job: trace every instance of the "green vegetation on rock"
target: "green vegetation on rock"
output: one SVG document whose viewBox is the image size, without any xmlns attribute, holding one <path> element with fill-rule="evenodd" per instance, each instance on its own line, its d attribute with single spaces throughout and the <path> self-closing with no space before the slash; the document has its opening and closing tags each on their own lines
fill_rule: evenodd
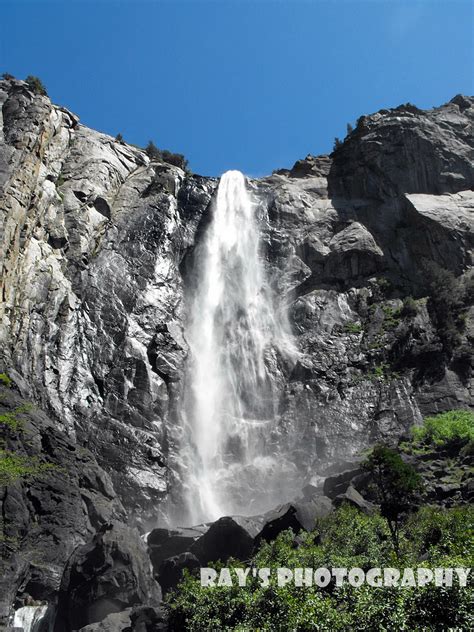
<svg viewBox="0 0 474 632">
<path fill-rule="evenodd" d="M 169 150 L 163 149 L 159 149 L 151 139 L 145 149 L 145 151 L 149 158 L 156 161 L 163 162 L 176 166 L 184 170 L 184 171 L 188 171 L 188 160 L 182 154 L 170 152 Z"/>
<path fill-rule="evenodd" d="M 20 479 L 24 479 L 35 478 L 44 473 L 56 467 L 53 463 L 42 462 L 36 457 L 21 455 L 9 450 L 0 449 L 0 487 L 9 485 Z"/>
<path fill-rule="evenodd" d="M 10 377 L 5 373 L 0 373 L 0 383 L 8 388 L 12 387 L 11 386 L 12 381 Z"/>
<path fill-rule="evenodd" d="M 28 75 L 25 80 L 31 90 L 35 93 L 42 96 L 47 96 L 47 92 L 45 87 L 41 80 L 37 77 L 32 75 Z"/>
<path fill-rule="evenodd" d="M 467 410 L 451 410 L 432 417 L 425 418 L 422 426 L 412 428 L 413 441 L 419 447 L 427 449 L 432 448 L 449 447 L 453 445 L 463 445 L 474 441 L 474 412 Z"/>
<path fill-rule="evenodd" d="M 353 334 L 358 334 L 362 332 L 363 328 L 361 324 L 357 322 L 349 322 L 351 323 L 346 323 L 344 326 L 344 330 L 346 333 Z"/>
</svg>

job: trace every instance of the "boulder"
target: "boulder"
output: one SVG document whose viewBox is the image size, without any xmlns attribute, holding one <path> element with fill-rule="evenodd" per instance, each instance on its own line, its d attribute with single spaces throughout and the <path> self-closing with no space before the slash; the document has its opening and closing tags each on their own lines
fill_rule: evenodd
<svg viewBox="0 0 474 632">
<path fill-rule="evenodd" d="M 157 578 L 164 595 L 165 594 L 176 587 L 183 577 L 183 572 L 186 568 L 189 571 L 195 570 L 201 566 L 200 562 L 194 554 L 189 552 L 185 552 L 173 557 L 171 557 L 163 561 L 160 565 Z"/>
<path fill-rule="evenodd" d="M 262 540 L 269 541 L 274 540 L 279 534 L 287 529 L 292 529 L 296 534 L 302 530 L 311 531 L 315 526 L 316 519 L 327 516 L 334 509 L 330 499 L 324 496 L 317 496 L 306 502 L 294 502 L 283 505 L 274 510 L 269 512 L 264 516 L 265 524 L 255 539 L 256 547 Z"/>
<path fill-rule="evenodd" d="M 325 479 L 323 487 L 324 494 L 330 498 L 333 499 L 340 494 L 344 493 L 347 489 L 352 479 L 358 475 L 362 474 L 364 472 L 359 468 L 355 469 L 350 469 Z"/>
<path fill-rule="evenodd" d="M 136 605 L 158 605 L 161 600 L 161 592 L 159 586 L 152 577 L 151 567 L 146 548 L 137 531 L 117 522 L 112 522 L 104 527 L 87 543 L 76 550 L 69 561 L 62 579 L 58 602 L 58 612 L 54 628 L 55 632 L 70 632 L 86 625 L 100 622 L 108 615 L 122 612 L 126 609 Z"/>
<path fill-rule="evenodd" d="M 202 564 L 213 562 L 220 560 L 224 562 L 232 556 L 240 560 L 245 560 L 249 558 L 253 550 L 254 544 L 254 539 L 261 529 L 262 521 L 260 518 L 246 518 L 238 516 L 223 517 L 212 524 L 207 532 L 190 547 L 190 552 L 193 553 Z"/>
<path fill-rule="evenodd" d="M 81 628 L 79 632 L 166 632 L 168 628 L 164 611 L 162 609 L 145 606 L 143 607 L 129 608 L 120 613 L 111 614 L 106 617 L 100 622 L 91 624 Z"/>
<path fill-rule="evenodd" d="M 208 529 L 208 525 L 198 525 L 198 526 L 187 528 L 178 528 L 174 529 L 158 528 L 151 531 L 148 536 L 147 542 L 150 558 L 154 569 L 157 574 L 161 564 L 165 559 L 177 556 L 189 550 L 195 541 L 199 539 Z"/>
<path fill-rule="evenodd" d="M 100 622 L 90 624 L 81 628 L 79 632 L 128 632 L 130 629 L 130 617 L 131 609 L 127 609 L 122 612 L 109 614 Z"/>
<path fill-rule="evenodd" d="M 345 503 L 347 503 L 355 507 L 364 513 L 369 514 L 373 513 L 375 510 L 375 505 L 368 501 L 364 499 L 358 491 L 350 484 L 344 493 L 340 494 L 334 498 L 333 503 L 335 507 L 338 507 Z"/>
<path fill-rule="evenodd" d="M 347 280 L 363 276 L 370 276 L 383 268 L 383 252 L 377 244 L 374 238 L 367 228 L 358 222 L 352 222 L 351 224 L 336 234 L 329 244 L 330 253 L 324 268 L 325 275 L 336 279 Z"/>
</svg>

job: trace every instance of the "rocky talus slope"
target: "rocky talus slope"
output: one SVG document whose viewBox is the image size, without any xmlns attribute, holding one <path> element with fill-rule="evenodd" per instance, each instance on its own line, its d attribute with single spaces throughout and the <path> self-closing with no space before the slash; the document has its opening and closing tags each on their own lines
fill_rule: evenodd
<svg viewBox="0 0 474 632">
<path fill-rule="evenodd" d="M 126 608 L 135 621 L 146 616 L 160 626 L 159 590 L 143 557 L 139 534 L 162 520 L 179 481 L 179 405 L 187 346 L 183 334 L 186 286 L 192 276 L 193 252 L 207 223 L 217 180 L 186 173 L 178 167 L 152 160 L 141 150 L 81 125 L 76 115 L 32 92 L 23 81 L 0 81 L 0 371 L 10 375 L 14 387 L 4 390 L 1 406 L 11 412 L 27 401 L 35 405 L 24 417 L 23 432 L 5 432 L 9 448 L 54 464 L 57 468 L 37 479 L 18 481 L 1 489 L 3 563 L 0 606 L 0 621 L 5 624 L 16 597 L 25 593 L 70 610 L 68 584 L 87 559 L 93 568 L 98 556 L 107 558 L 108 581 L 87 576 L 93 608 L 83 620 L 91 623 Z M 472 278 L 474 197 L 473 142 L 474 98 L 459 96 L 439 108 L 423 111 L 409 104 L 364 117 L 331 156 L 308 157 L 263 179 L 249 181 L 263 217 L 263 246 L 269 275 L 287 306 L 299 356 L 291 363 L 269 353 L 269 368 L 279 400 L 278 442 L 301 473 L 301 486 L 318 486 L 332 464 L 349 461 L 379 439 L 394 440 L 428 413 L 473 406 L 472 345 L 474 334 Z M 137 559 L 128 576 L 115 581 L 124 560 Z M 101 601 L 109 582 L 119 586 L 109 604 Z M 435 299 L 442 284 L 447 288 L 447 300 Z M 74 607 L 80 608 L 85 597 L 74 593 Z M 147 615 L 135 609 L 142 604 L 152 608 Z M 124 536 L 125 523 L 134 535 Z"/>
</svg>

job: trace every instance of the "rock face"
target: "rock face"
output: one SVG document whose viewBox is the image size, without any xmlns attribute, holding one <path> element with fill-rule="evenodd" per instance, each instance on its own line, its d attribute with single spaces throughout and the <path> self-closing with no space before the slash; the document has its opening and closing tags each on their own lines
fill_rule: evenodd
<svg viewBox="0 0 474 632">
<path fill-rule="evenodd" d="M 103 526 L 90 541 L 75 551 L 69 561 L 62 579 L 55 625 L 55 632 L 68 632 L 87 625 L 101 621 L 110 614 L 119 613 L 138 604 L 158 605 L 161 599 L 160 588 L 152 577 L 150 560 L 147 555 L 146 547 L 136 531 L 118 522 L 114 522 Z"/>
<path fill-rule="evenodd" d="M 345 143 L 334 152 L 332 166 L 328 177 L 329 193 L 332 197 L 379 199 L 410 193 L 441 194 L 467 190 L 472 187 L 474 142 L 473 138 L 472 99 L 458 95 L 448 104 L 425 112 L 408 103 L 391 110 L 383 110 L 373 115 L 359 117 L 356 128 L 349 135 Z"/>
<path fill-rule="evenodd" d="M 10 413 L 17 419 L 18 427 L 12 431 L 0 423 L 2 443 L 10 452 L 26 460 L 27 465 L 37 462 L 51 466 L 32 478 L 13 482 L 0 489 L 1 528 L 0 549 L 0 625 L 7 622 L 11 606 L 15 601 L 20 607 L 23 594 L 40 602 L 54 602 L 60 585 L 64 568 L 74 549 L 93 536 L 96 530 L 112 519 L 125 519 L 125 512 L 115 493 L 110 478 L 100 467 L 91 453 L 76 444 L 45 415 L 35 407 L 29 406 L 9 389 L 0 387 L 0 420 Z"/>
<path fill-rule="evenodd" d="M 11 376 L 18 393 L 44 411 L 31 419 L 39 434 L 30 447 L 11 437 L 16 448 L 54 459 L 68 472 L 69 479 L 51 474 L 43 482 L 15 483 L 2 492 L 3 529 L 9 538 L 20 532 L 23 555 L 11 558 L 16 570 L 6 573 L 2 617 L 22 589 L 45 601 L 57 590 L 67 558 L 107 523 L 117 518 L 145 529 L 167 516 L 167 504 L 179 482 L 181 428 L 179 406 L 187 347 L 182 328 L 186 316 L 185 293 L 195 248 L 207 223 L 216 180 L 189 174 L 174 166 L 150 160 L 143 151 L 80 125 L 77 116 L 31 92 L 23 81 L 0 81 L 0 371 Z M 455 345 L 449 349 L 429 298 L 432 291 L 426 270 L 432 264 L 448 270 L 459 284 L 467 285 L 473 258 L 474 179 L 472 161 L 474 98 L 457 97 L 447 104 L 426 112 L 408 105 L 361 118 L 356 128 L 330 156 L 309 157 L 264 179 L 248 181 L 263 214 L 262 243 L 269 276 L 287 306 L 298 354 L 292 365 L 269 353 L 268 369 L 278 396 L 278 427 L 275 437 L 303 485 L 318 486 L 329 463 L 350 459 L 374 441 L 395 439 L 425 414 L 473 405 L 472 363 L 473 313 L 467 292 Z M 58 546 L 47 545 L 46 559 L 36 568 L 30 552 L 48 538 Z"/>
</svg>

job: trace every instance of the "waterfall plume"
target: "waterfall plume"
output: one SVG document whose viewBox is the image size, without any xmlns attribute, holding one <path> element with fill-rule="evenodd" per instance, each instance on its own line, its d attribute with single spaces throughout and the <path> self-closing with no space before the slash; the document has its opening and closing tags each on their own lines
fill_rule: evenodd
<svg viewBox="0 0 474 632">
<path fill-rule="evenodd" d="M 256 213 L 256 206 L 247 189 L 244 176 L 239 171 L 229 171 L 222 176 L 212 210 L 212 217 L 196 256 L 196 278 L 192 292 L 186 338 L 189 345 L 189 356 L 184 403 L 189 448 L 185 474 L 187 503 L 192 521 L 207 520 L 231 513 L 246 513 L 270 506 L 281 484 L 276 441 L 277 397 L 268 366 L 278 353 L 291 353 L 292 346 L 286 314 L 268 280 L 261 251 L 260 228 Z"/>
</svg>

